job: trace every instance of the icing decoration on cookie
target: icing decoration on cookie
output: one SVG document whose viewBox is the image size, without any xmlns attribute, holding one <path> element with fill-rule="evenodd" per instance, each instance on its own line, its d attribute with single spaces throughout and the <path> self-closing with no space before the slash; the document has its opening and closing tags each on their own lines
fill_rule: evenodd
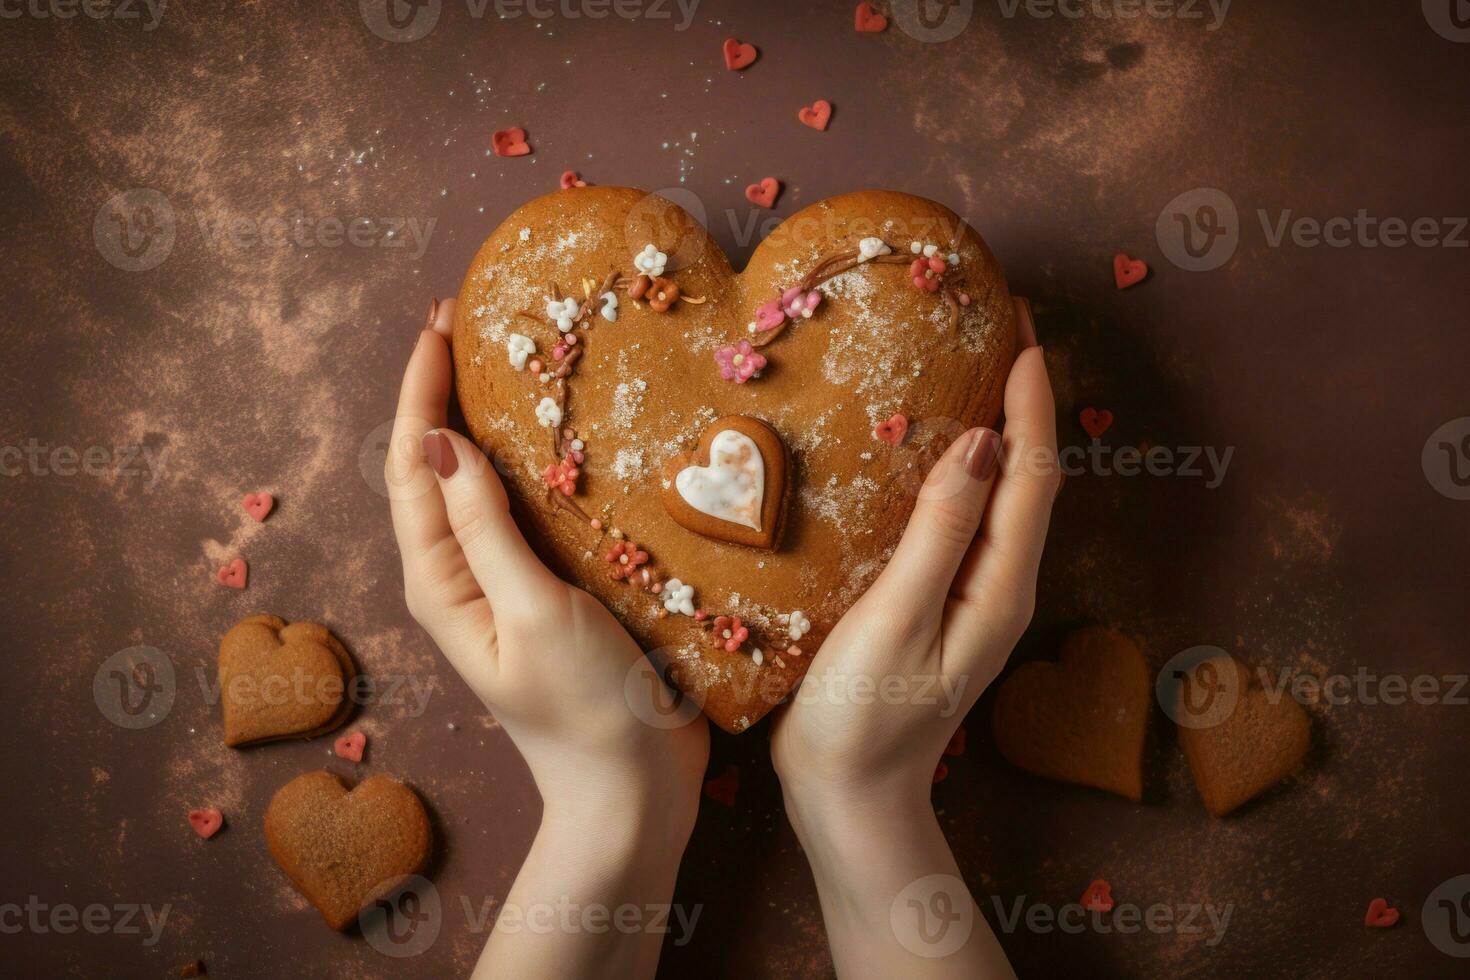
<svg viewBox="0 0 1470 980">
<path fill-rule="evenodd" d="M 246 512 L 257 522 L 263 522 L 273 509 L 274 499 L 270 493 L 262 491 L 249 493 L 243 497 L 242 505 Z"/>
<path fill-rule="evenodd" d="M 755 352 L 750 342 L 743 340 L 734 345 L 722 348 L 714 353 L 714 358 L 719 367 L 721 377 L 726 380 L 741 384 L 758 374 L 768 363 L 764 356 Z"/>
<path fill-rule="evenodd" d="M 799 122 L 818 131 L 824 131 L 827 127 L 831 117 L 832 107 L 828 101 L 819 99 L 810 106 L 801 108 L 798 113 Z"/>
<path fill-rule="evenodd" d="M 735 430 L 723 430 L 718 433 L 710 445 L 710 464 L 704 467 L 692 466 L 680 471 L 675 482 L 681 497 L 696 510 L 717 519 L 742 525 L 760 532 L 760 514 L 765 482 L 764 464 L 759 448 L 751 438 Z"/>
<path fill-rule="evenodd" d="M 758 54 L 757 49 L 749 43 L 743 43 L 733 37 L 726 40 L 722 47 L 722 51 L 725 63 L 728 69 L 737 71 L 745 68 L 754 63 Z"/>
<path fill-rule="evenodd" d="M 662 596 L 664 608 L 669 612 L 692 617 L 697 613 L 694 604 L 694 590 L 692 586 L 683 583 L 677 578 L 670 578 L 664 585 Z"/>
<path fill-rule="evenodd" d="M 673 519 L 687 529 L 718 540 L 770 550 L 775 546 L 785 502 L 787 464 L 785 447 L 774 430 L 763 422 L 746 416 L 730 416 L 711 423 L 702 436 L 695 453 L 683 453 L 665 462 L 662 500 Z"/>
<path fill-rule="evenodd" d="M 537 419 L 542 426 L 553 427 L 560 426 L 563 418 L 563 410 L 556 400 L 548 396 L 542 398 L 538 404 L 535 411 Z"/>
<path fill-rule="evenodd" d="M 587 186 L 586 181 L 580 178 L 580 176 L 575 170 L 567 170 L 561 175 L 559 183 L 562 189 L 582 188 Z"/>
<path fill-rule="evenodd" d="M 767 177 L 758 182 L 748 185 L 745 191 L 745 195 L 750 202 L 765 208 L 773 208 L 781 187 L 780 181 L 772 177 Z"/>
<path fill-rule="evenodd" d="M 231 588 L 242 589 L 246 587 L 248 579 L 248 566 L 244 559 L 237 557 L 218 569 L 215 576 L 217 583 Z"/>
<path fill-rule="evenodd" d="M 781 298 L 781 304 L 784 315 L 793 319 L 802 318 L 810 318 L 820 304 L 822 296 L 817 290 L 804 290 L 798 285 L 784 291 Z"/>
<path fill-rule="evenodd" d="M 503 157 L 516 157 L 531 154 L 531 149 L 526 140 L 526 131 L 518 126 L 494 131 L 492 135 L 492 148 L 495 155 Z"/>
<path fill-rule="evenodd" d="M 914 286 L 920 290 L 932 293 L 937 292 L 940 287 L 940 278 L 947 269 L 946 260 L 936 257 L 923 257 L 914 259 L 909 268 L 909 273 Z"/>
<path fill-rule="evenodd" d="M 1115 255 L 1113 262 L 1115 278 L 1115 283 L 1118 289 L 1125 289 L 1141 282 L 1146 278 L 1148 271 L 1146 263 L 1141 260 L 1132 259 L 1125 253 L 1120 252 Z"/>
<path fill-rule="evenodd" d="M 600 298 L 603 303 L 600 314 L 607 322 L 615 322 L 617 319 L 619 302 L 616 293 L 610 291 L 606 291 L 601 294 Z"/>
<path fill-rule="evenodd" d="M 655 277 L 663 275 L 667 261 L 667 255 L 663 252 L 659 251 L 655 245 L 651 243 L 646 245 L 633 259 L 634 266 L 641 273 L 650 277 Z"/>
<path fill-rule="evenodd" d="M 901 444 L 906 434 L 909 424 L 907 417 L 901 414 L 895 414 L 889 419 L 880 423 L 875 427 L 874 435 L 878 440 L 895 447 Z"/>
<path fill-rule="evenodd" d="M 795 610 L 788 616 L 788 635 L 792 641 L 798 641 L 810 631 L 811 625 L 809 618 L 800 610 Z"/>
<path fill-rule="evenodd" d="M 189 810 L 187 815 L 190 825 L 201 838 L 208 839 L 215 835 L 222 826 L 223 818 L 222 812 L 217 808 L 204 808 Z"/>
<path fill-rule="evenodd" d="M 543 472 L 543 480 L 550 490 L 558 492 L 567 497 L 573 496 L 577 490 L 577 481 L 580 474 L 580 469 L 576 461 L 570 458 L 564 458 L 558 462 L 548 465 Z"/>
<path fill-rule="evenodd" d="M 645 299 L 653 310 L 657 312 L 666 312 L 680 297 L 679 287 L 670 279 L 659 276 L 653 276 L 650 281 L 644 294 Z"/>
<path fill-rule="evenodd" d="M 859 260 L 865 262 L 873 259 L 878 256 L 891 254 L 892 250 L 888 244 L 878 237 L 867 237 L 858 242 L 858 254 Z"/>
<path fill-rule="evenodd" d="M 627 579 L 649 560 L 648 552 L 637 549 L 637 545 L 630 541 L 620 541 L 603 557 L 611 566 L 610 573 L 611 577 L 618 580 Z"/>
<path fill-rule="evenodd" d="M 361 731 L 353 731 L 342 735 L 335 740 L 333 748 L 334 754 L 339 757 L 355 763 L 361 763 L 366 745 L 366 737 Z"/>
<path fill-rule="evenodd" d="M 547 316 L 555 322 L 559 331 L 566 333 L 572 330 L 575 321 L 581 313 L 580 304 L 574 299 L 569 297 L 562 299 L 547 299 Z"/>
<path fill-rule="evenodd" d="M 530 337 L 516 333 L 511 333 L 507 341 L 509 364 L 518 371 L 524 370 L 530 357 L 536 353 L 536 344 Z"/>
<path fill-rule="evenodd" d="M 872 33 L 883 32 L 888 25 L 888 18 L 881 13 L 870 2 L 862 2 L 857 5 L 855 13 L 855 28 L 857 32 Z"/>
<path fill-rule="evenodd" d="M 743 623 L 741 617 L 719 616 L 715 618 L 711 638 L 716 645 L 731 653 L 738 651 L 750 636 L 749 629 Z"/>
</svg>

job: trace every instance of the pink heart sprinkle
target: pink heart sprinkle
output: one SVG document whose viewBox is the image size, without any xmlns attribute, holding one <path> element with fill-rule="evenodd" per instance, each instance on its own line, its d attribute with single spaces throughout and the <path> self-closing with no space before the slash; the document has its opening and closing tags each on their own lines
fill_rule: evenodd
<svg viewBox="0 0 1470 980">
<path fill-rule="evenodd" d="M 248 567 L 244 559 L 236 558 L 217 570 L 216 581 L 220 584 L 231 588 L 242 589 L 246 588 L 248 577 Z"/>
<path fill-rule="evenodd" d="M 772 177 L 767 177 L 756 183 L 747 186 L 745 195 L 750 202 L 768 209 L 773 207 L 780 190 L 780 182 Z"/>
<path fill-rule="evenodd" d="M 242 502 L 245 510 L 256 522 L 263 522 L 273 509 L 275 499 L 269 492 L 259 492 L 247 493 L 244 497 Z"/>
<path fill-rule="evenodd" d="M 361 731 L 354 731 L 344 734 L 335 740 L 333 750 L 338 757 L 357 763 L 362 760 L 366 744 L 366 737 Z"/>
<path fill-rule="evenodd" d="M 569 170 L 563 173 L 560 178 L 560 186 L 562 189 L 583 188 L 587 186 L 586 180 L 581 179 L 577 171 Z"/>
<path fill-rule="evenodd" d="M 896 414 L 888 420 L 880 423 L 875 427 L 874 434 L 875 438 L 894 447 L 900 445 L 906 434 L 909 424 L 908 418 L 901 414 Z"/>
<path fill-rule="evenodd" d="M 203 839 L 208 839 L 215 835 L 222 827 L 223 816 L 220 810 L 216 808 L 193 809 L 188 812 L 188 821 L 196 833 Z"/>
</svg>

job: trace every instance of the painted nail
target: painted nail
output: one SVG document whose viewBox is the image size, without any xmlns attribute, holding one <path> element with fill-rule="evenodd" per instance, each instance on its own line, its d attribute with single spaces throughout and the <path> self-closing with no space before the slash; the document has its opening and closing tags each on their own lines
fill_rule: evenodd
<svg viewBox="0 0 1470 980">
<path fill-rule="evenodd" d="M 438 298 L 432 298 L 427 317 L 424 329 L 429 330 L 433 329 L 435 323 L 439 302 Z"/>
<path fill-rule="evenodd" d="M 975 435 L 971 446 L 965 456 L 964 464 L 968 473 L 974 478 L 982 481 L 989 478 L 995 467 L 1000 436 L 992 429 L 980 429 Z"/>
<path fill-rule="evenodd" d="M 426 461 L 442 480 L 453 476 L 457 469 L 458 463 L 454 448 L 447 436 L 439 430 L 429 430 L 422 439 L 422 449 Z"/>
<path fill-rule="evenodd" d="M 1039 345 L 1033 313 L 1029 299 L 1022 297 L 1013 297 L 1013 303 L 1017 324 L 1018 338 L 1022 349 Z"/>
</svg>

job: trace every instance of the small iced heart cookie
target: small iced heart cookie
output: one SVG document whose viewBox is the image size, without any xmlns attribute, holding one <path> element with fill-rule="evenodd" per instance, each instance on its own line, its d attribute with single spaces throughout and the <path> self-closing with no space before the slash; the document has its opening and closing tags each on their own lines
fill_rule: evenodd
<svg viewBox="0 0 1470 980">
<path fill-rule="evenodd" d="M 785 499 L 786 473 L 786 452 L 778 434 L 767 425 L 753 418 L 733 415 L 710 424 L 701 438 L 697 453 L 674 456 L 666 466 L 663 484 L 664 503 L 671 517 L 683 527 L 710 538 L 767 550 L 775 548 Z"/>
<path fill-rule="evenodd" d="M 627 188 L 596 186 L 555 192 L 524 205 L 495 230 L 473 261 L 456 305 L 453 344 L 458 395 L 470 433 L 495 459 L 522 531 L 551 568 L 603 601 L 679 687 L 726 731 L 743 732 L 789 694 L 840 617 L 877 577 L 900 538 L 928 468 L 957 436 L 974 426 L 994 424 L 1017 341 L 1012 303 L 998 265 L 978 235 L 954 213 L 931 201 L 892 192 L 857 192 L 807 206 L 771 231 L 739 275 L 700 222 L 662 197 Z"/>
</svg>

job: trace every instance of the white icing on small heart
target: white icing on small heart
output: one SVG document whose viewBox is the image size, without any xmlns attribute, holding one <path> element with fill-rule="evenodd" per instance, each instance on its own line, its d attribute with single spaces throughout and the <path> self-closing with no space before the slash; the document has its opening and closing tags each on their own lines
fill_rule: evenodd
<svg viewBox="0 0 1470 980">
<path fill-rule="evenodd" d="M 711 441 L 709 466 L 689 466 L 677 474 L 675 484 L 680 496 L 694 509 L 705 515 L 760 531 L 765 475 L 764 460 L 755 441 L 740 432 L 726 429 L 719 432 Z"/>
</svg>

